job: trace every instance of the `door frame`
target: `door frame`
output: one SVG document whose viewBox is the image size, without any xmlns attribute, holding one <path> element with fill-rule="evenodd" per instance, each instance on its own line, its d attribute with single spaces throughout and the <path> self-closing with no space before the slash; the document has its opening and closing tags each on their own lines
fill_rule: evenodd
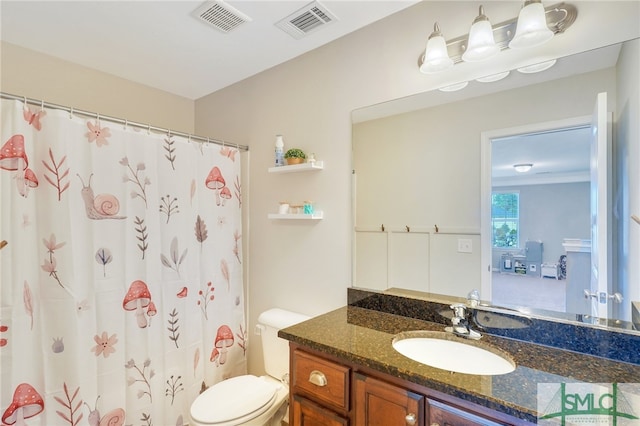
<svg viewBox="0 0 640 426">
<path fill-rule="evenodd" d="M 598 294 L 592 301 L 592 315 L 601 318 L 618 318 L 619 310 L 617 303 L 609 301 L 617 290 L 617 286 L 613 281 L 613 255 L 612 221 L 613 175 L 612 165 L 613 151 L 613 120 L 612 115 L 608 110 L 608 92 L 602 92 L 597 95 L 592 116 L 591 125 L 592 132 L 591 143 L 590 185 L 591 203 L 591 291 Z M 604 162 L 605 168 L 601 167 Z M 596 200 L 594 205 L 594 194 Z"/>
<path fill-rule="evenodd" d="M 492 252 L 491 223 L 491 208 L 492 178 L 491 143 L 493 139 L 508 137 L 531 133 L 538 133 L 572 127 L 587 126 L 592 124 L 592 115 L 581 116 L 552 121 L 540 122 L 519 126 L 481 132 L 481 258 L 481 298 L 488 301 L 492 301 Z"/>
</svg>

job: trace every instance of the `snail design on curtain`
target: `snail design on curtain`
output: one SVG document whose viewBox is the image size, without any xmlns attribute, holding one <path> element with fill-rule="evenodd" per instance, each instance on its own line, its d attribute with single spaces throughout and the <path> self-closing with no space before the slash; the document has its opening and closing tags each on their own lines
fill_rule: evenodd
<svg viewBox="0 0 640 426">
<path fill-rule="evenodd" d="M 100 413 L 97 408 L 97 403 L 100 396 L 98 396 L 96 400 L 95 407 L 92 411 L 86 402 L 84 403 L 90 411 L 88 418 L 89 426 L 120 426 L 124 424 L 125 416 L 125 411 L 121 408 L 117 408 L 112 410 L 102 417 L 101 418 Z"/>
<path fill-rule="evenodd" d="M 119 208 L 120 208 L 118 199 L 113 194 L 98 194 L 96 197 L 91 186 L 91 179 L 94 174 L 91 174 L 87 186 L 79 175 L 78 175 L 83 187 L 81 193 L 85 206 L 87 217 L 92 220 L 113 219 L 125 219 L 127 216 L 118 216 Z"/>
</svg>

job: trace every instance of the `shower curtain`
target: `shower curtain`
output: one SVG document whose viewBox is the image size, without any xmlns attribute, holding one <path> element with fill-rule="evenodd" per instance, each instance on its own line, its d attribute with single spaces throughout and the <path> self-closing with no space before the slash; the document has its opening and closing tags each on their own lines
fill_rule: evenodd
<svg viewBox="0 0 640 426">
<path fill-rule="evenodd" d="M 246 328 L 243 305 L 240 156 L 237 148 L 196 142 L 169 134 L 159 134 L 95 117 L 87 118 L 59 109 L 43 109 L 17 100 L 1 100 L 0 194 L 1 288 L 0 298 L 0 407 L 3 424 L 53 425 L 187 425 L 190 405 L 204 387 L 246 372 Z"/>
</svg>

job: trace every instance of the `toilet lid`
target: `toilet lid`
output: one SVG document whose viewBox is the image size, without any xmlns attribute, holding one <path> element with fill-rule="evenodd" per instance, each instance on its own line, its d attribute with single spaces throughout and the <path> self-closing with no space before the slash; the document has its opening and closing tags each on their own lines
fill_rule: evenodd
<svg viewBox="0 0 640 426">
<path fill-rule="evenodd" d="M 227 422 L 252 414 L 258 415 L 268 409 L 275 399 L 278 388 L 277 384 L 252 375 L 244 375 L 225 380 L 212 386 L 196 398 L 191 407 L 191 417 L 197 422 L 213 424 Z"/>
</svg>

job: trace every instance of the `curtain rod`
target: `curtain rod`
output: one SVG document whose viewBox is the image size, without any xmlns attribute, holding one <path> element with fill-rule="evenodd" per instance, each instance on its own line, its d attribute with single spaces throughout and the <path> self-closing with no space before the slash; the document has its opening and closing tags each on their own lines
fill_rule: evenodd
<svg viewBox="0 0 640 426">
<path fill-rule="evenodd" d="M 22 101 L 28 104 L 36 105 L 45 108 L 61 110 L 71 114 L 80 115 L 124 125 L 144 129 L 158 133 L 184 137 L 190 140 L 226 146 L 236 147 L 239 151 L 248 151 L 249 147 L 245 145 L 240 145 L 236 143 L 229 143 L 212 138 L 193 135 L 186 133 L 158 127 L 109 116 L 104 116 L 94 112 L 90 112 L 43 101 L 10 94 L 4 92 L 0 92 L 1 98 Z"/>
</svg>

